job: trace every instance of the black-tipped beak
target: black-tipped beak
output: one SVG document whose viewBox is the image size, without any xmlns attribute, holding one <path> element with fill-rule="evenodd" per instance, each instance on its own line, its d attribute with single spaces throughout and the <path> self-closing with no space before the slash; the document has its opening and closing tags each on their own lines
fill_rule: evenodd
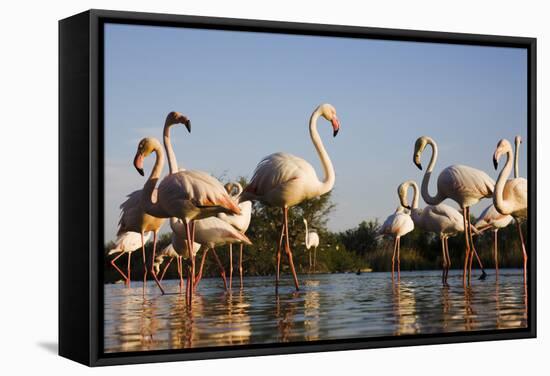
<svg viewBox="0 0 550 376">
<path fill-rule="evenodd" d="M 144 156 L 138 151 L 134 159 L 134 166 L 138 172 L 141 176 L 144 176 L 143 163 Z"/>
<path fill-rule="evenodd" d="M 333 137 L 336 137 L 339 131 L 339 129 L 335 129 L 333 132 Z"/>
<path fill-rule="evenodd" d="M 185 125 L 185 126 L 190 134 L 191 130 L 191 122 L 192 121 L 188 120 L 184 123 Z"/>
<path fill-rule="evenodd" d="M 495 171 L 498 167 L 498 162 L 495 156 L 493 156 L 493 164 Z"/>
<path fill-rule="evenodd" d="M 136 169 L 141 176 L 144 176 L 144 172 L 143 168 L 136 167 Z"/>
<path fill-rule="evenodd" d="M 419 170 L 422 170 L 422 167 L 421 162 L 417 161 L 415 157 L 415 159 L 413 161 L 415 165 L 416 165 Z"/>
</svg>

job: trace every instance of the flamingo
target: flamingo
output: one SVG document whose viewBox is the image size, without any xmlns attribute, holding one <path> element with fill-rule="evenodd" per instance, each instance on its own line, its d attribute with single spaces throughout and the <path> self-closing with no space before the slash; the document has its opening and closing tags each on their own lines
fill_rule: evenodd
<svg viewBox="0 0 550 376">
<path fill-rule="evenodd" d="M 158 233 L 164 223 L 165 219 L 152 216 L 147 214 L 142 204 L 142 190 L 137 190 L 130 194 L 125 202 L 120 205 L 121 214 L 117 236 L 129 231 L 141 233 L 141 237 L 146 232 L 153 231 L 153 261 L 155 256 Z M 190 120 L 185 116 L 177 112 L 170 112 L 165 119 L 164 130 L 165 138 L 169 136 L 169 128 L 175 124 L 184 124 L 190 130 Z M 147 265 L 145 257 L 145 250 L 144 243 L 142 240 L 142 251 L 144 267 L 144 287 L 147 277 Z M 151 271 L 157 285 L 164 295 L 164 291 L 157 277 L 152 262 Z M 172 153 L 168 152 L 168 156 L 175 158 Z M 153 194 L 157 194 L 155 190 Z"/>
<path fill-rule="evenodd" d="M 302 202 L 322 195 L 332 190 L 335 182 L 335 173 L 332 163 L 319 135 L 317 129 L 317 120 L 322 116 L 332 124 L 333 136 L 337 135 L 340 127 L 335 108 L 329 104 L 322 104 L 315 109 L 310 118 L 309 125 L 310 138 L 319 156 L 324 172 L 324 179 L 320 182 L 312 165 L 303 159 L 287 153 L 275 153 L 266 157 L 257 165 L 250 183 L 240 197 L 240 202 L 251 200 L 257 200 L 269 206 L 282 207 L 283 217 L 283 224 L 277 251 L 276 291 L 278 289 L 281 252 L 282 242 L 285 237 L 285 249 L 293 277 L 296 290 L 300 290 L 289 242 L 288 217 L 289 208 Z"/>
<path fill-rule="evenodd" d="M 149 232 L 144 236 L 140 233 L 130 231 L 122 233 L 118 236 L 115 244 L 115 248 L 111 249 L 108 253 L 109 256 L 114 254 L 119 253 L 119 254 L 111 260 L 111 264 L 117 271 L 125 280 L 125 283 L 128 287 L 130 284 L 131 272 L 131 253 L 138 249 L 145 243 L 149 240 L 151 234 Z M 116 260 L 125 254 L 128 254 L 127 270 L 127 274 L 123 274 L 125 273 L 116 265 Z"/>
<path fill-rule="evenodd" d="M 182 241 L 182 237 L 173 233 L 171 241 L 155 258 L 154 263 L 155 272 L 158 274 L 161 266 L 165 258 L 169 256 L 169 260 L 164 268 L 160 277 L 160 281 L 162 281 L 168 268 L 173 260 L 177 259 L 177 266 L 180 283 L 180 292 L 182 291 L 183 285 L 183 268 L 182 259 L 188 260 L 189 251 L 187 250 L 188 245 L 187 241 Z M 194 257 L 197 254 L 200 248 L 200 244 L 196 243 L 193 243 L 193 248 L 192 253 Z"/>
<path fill-rule="evenodd" d="M 313 230 L 311 231 L 308 230 L 308 222 L 304 217 L 303 221 L 305 226 L 305 247 L 309 251 L 312 247 L 314 251 L 313 264 L 313 270 L 315 273 L 316 261 L 316 251 L 319 244 L 319 237 L 316 231 Z M 309 268 L 311 271 L 312 267 L 311 252 L 309 252 Z"/>
<path fill-rule="evenodd" d="M 238 204 L 242 214 L 236 215 L 228 215 L 224 213 L 219 213 L 217 217 L 233 226 L 235 229 L 244 234 L 247 230 L 250 224 L 252 211 L 252 201 L 245 201 Z M 227 183 L 225 186 L 227 192 L 231 195 L 235 188 L 237 192 L 231 196 L 236 199 L 242 194 L 243 190 L 242 185 L 237 182 L 233 183 Z M 240 241 L 239 264 L 240 284 L 240 288 L 243 289 L 243 275 L 242 260 L 244 243 Z M 231 290 L 232 284 L 233 263 L 232 248 L 233 243 L 229 243 L 230 272 L 229 281 L 229 287 Z"/>
<path fill-rule="evenodd" d="M 417 139 L 415 143 L 413 162 L 422 171 L 422 166 L 420 160 L 423 152 L 427 145 L 432 146 L 432 155 L 427 169 L 422 180 L 421 193 L 424 200 L 428 205 L 437 205 L 448 198 L 453 199 L 459 205 L 462 210 L 464 234 L 465 238 L 465 258 L 463 274 L 463 284 L 466 288 L 466 281 L 470 284 L 471 276 L 471 269 L 473 257 L 473 253 L 477 254 L 473 241 L 472 232 L 472 227 L 470 217 L 470 207 L 474 205 L 484 198 L 491 198 L 493 194 L 495 183 L 485 172 L 468 166 L 460 165 L 452 165 L 444 169 L 440 174 L 437 181 L 437 194 L 433 197 L 429 192 L 429 181 L 437 159 L 438 153 L 437 145 L 433 139 L 426 136 L 422 136 Z"/>
<path fill-rule="evenodd" d="M 144 159 L 154 152 L 156 155 L 155 164 L 149 177 L 144 185 L 142 197 L 142 205 L 147 213 L 159 218 L 167 218 L 174 217 L 182 220 L 185 227 L 185 238 L 188 243 L 189 258 L 191 262 L 191 266 L 188 270 L 190 280 L 187 297 L 188 303 L 191 304 L 194 287 L 195 261 L 191 253 L 193 241 L 194 225 L 195 220 L 212 216 L 221 212 L 240 213 L 240 210 L 226 192 L 222 184 L 216 179 L 204 172 L 187 170 L 178 171 L 170 157 L 169 160 L 171 173 L 161 181 L 156 192 L 155 188 L 160 177 L 164 163 L 164 154 L 159 141 L 154 138 L 146 137 L 139 142 L 133 165 L 140 174 L 144 176 L 143 163 Z M 185 126 L 190 130 L 190 124 Z"/>
<path fill-rule="evenodd" d="M 404 207 L 400 205 L 392 215 L 388 216 L 382 225 L 379 231 L 381 234 L 393 236 L 395 238 L 394 245 L 394 249 L 392 259 L 392 282 L 394 275 L 395 258 L 397 253 L 398 277 L 398 281 L 400 278 L 400 238 L 405 235 L 414 230 L 414 223 L 409 213 L 405 212 Z"/>
<path fill-rule="evenodd" d="M 433 205 L 429 205 L 422 209 L 418 207 L 419 201 L 419 191 L 417 183 L 412 180 L 408 180 L 399 185 L 397 190 L 401 205 L 411 211 L 410 215 L 415 226 L 429 232 L 437 234 L 440 238 L 442 249 L 443 268 L 442 281 L 444 285 L 448 285 L 447 281 L 449 271 L 451 264 L 448 247 L 448 238 L 453 236 L 460 232 L 464 232 L 464 219 L 461 213 L 450 206 L 443 204 Z M 409 186 L 412 186 L 414 194 L 412 203 L 412 207 L 408 202 L 407 195 Z M 474 252 L 482 270 L 482 274 L 480 279 L 485 279 L 486 275 L 482 264 L 474 248 Z"/>
<path fill-rule="evenodd" d="M 206 257 L 209 250 L 212 250 L 216 261 L 220 269 L 220 272 L 224 281 L 224 287 L 227 288 L 225 277 L 225 272 L 214 247 L 227 244 L 240 243 L 251 245 L 252 243 L 247 236 L 225 221 L 217 217 L 209 217 L 195 222 L 195 241 L 200 244 L 204 250 L 198 275 L 196 279 L 196 286 L 200 282 Z M 183 223 L 177 222 L 172 225 L 173 233 L 178 233 L 183 232 Z"/>
<path fill-rule="evenodd" d="M 527 254 L 521 227 L 521 222 L 527 218 L 527 179 L 519 177 L 511 179 L 508 179 L 512 169 L 512 163 L 513 153 L 511 144 L 505 138 L 499 141 L 493 156 L 493 163 L 496 170 L 498 167 L 498 162 L 501 156 L 505 154 L 507 158 L 506 162 L 503 168 L 499 173 L 495 187 L 495 191 L 493 199 L 493 203 L 497 211 L 503 215 L 511 215 L 515 220 L 521 243 L 524 262 L 524 282 L 526 282 L 527 276 Z"/>
<path fill-rule="evenodd" d="M 488 229 L 491 229 L 493 233 L 493 245 L 494 243 L 493 253 L 496 273 L 497 279 L 499 274 L 498 263 L 498 233 L 499 229 L 507 227 L 513 219 L 513 217 L 509 215 L 503 215 L 496 210 L 493 204 L 491 204 L 482 212 L 474 225 L 480 233 L 481 233 Z"/>
</svg>

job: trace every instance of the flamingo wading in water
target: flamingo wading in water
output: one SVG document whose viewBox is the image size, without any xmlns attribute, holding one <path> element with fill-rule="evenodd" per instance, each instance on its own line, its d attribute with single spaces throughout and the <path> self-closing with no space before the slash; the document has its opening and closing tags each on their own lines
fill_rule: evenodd
<svg viewBox="0 0 550 376">
<path fill-rule="evenodd" d="M 287 153 L 275 153 L 266 157 L 257 165 L 250 183 L 245 189 L 240 198 L 240 202 L 251 200 L 257 200 L 266 205 L 283 208 L 283 223 L 277 251 L 277 263 L 276 288 L 278 290 L 281 253 L 283 238 L 285 239 L 285 249 L 293 277 L 296 290 L 299 290 L 299 284 L 293 261 L 292 252 L 290 248 L 288 222 L 288 209 L 302 202 L 322 195 L 332 190 L 335 182 L 335 173 L 332 163 L 319 135 L 317 129 L 317 122 L 320 116 L 332 123 L 333 137 L 337 135 L 340 127 L 335 108 L 329 104 L 322 104 L 315 109 L 310 118 L 309 129 L 311 140 L 318 154 L 324 171 L 324 179 L 320 181 L 312 165 L 303 159 Z"/>
<path fill-rule="evenodd" d="M 397 256 L 398 281 L 400 278 L 400 238 L 405 235 L 414 230 L 414 223 L 409 213 L 406 213 L 404 207 L 400 205 L 392 215 L 388 216 L 382 225 L 379 232 L 384 235 L 389 235 L 394 237 L 394 247 L 392 259 L 392 282 L 394 276 L 395 262 L 396 254 Z"/>
<path fill-rule="evenodd" d="M 504 215 L 511 215 L 516 220 L 516 224 L 522 247 L 524 266 L 524 283 L 527 279 L 527 254 L 524 240 L 521 228 L 521 221 L 527 219 L 527 207 L 528 203 L 527 198 L 527 179 L 519 177 L 511 179 L 508 179 L 512 169 L 513 157 L 512 145 L 505 138 L 499 141 L 493 156 L 494 169 L 498 169 L 498 161 L 503 154 L 507 156 L 506 162 L 497 179 L 493 201 L 494 206 L 498 212 Z"/>
<path fill-rule="evenodd" d="M 115 243 L 115 248 L 111 249 L 108 253 L 109 256 L 118 253 L 118 255 L 111 260 L 111 264 L 124 279 L 127 286 L 130 286 L 131 272 L 131 254 L 136 250 L 142 247 L 149 239 L 151 234 L 149 232 L 144 236 L 140 233 L 129 231 L 119 235 Z M 128 254 L 127 269 L 126 275 L 116 264 L 116 260 L 125 254 Z"/>
<path fill-rule="evenodd" d="M 237 230 L 243 234 L 246 232 L 250 224 L 252 211 L 252 202 L 250 201 L 239 202 L 239 207 L 242 213 L 238 215 L 228 215 L 224 213 L 219 213 L 217 217 L 233 226 Z M 234 198 L 238 200 L 243 191 L 242 185 L 237 182 L 233 183 L 227 183 L 225 186 L 227 192 Z M 242 263 L 244 242 L 240 242 L 239 263 L 240 287 L 242 290 L 243 286 L 243 272 Z M 233 263 L 232 248 L 232 241 L 229 245 L 230 268 L 229 273 L 229 287 L 231 290 L 232 284 Z M 234 194 L 231 193 L 236 189 L 238 191 Z"/>
<path fill-rule="evenodd" d="M 463 275 L 463 284 L 466 288 L 466 283 L 470 284 L 473 254 L 476 253 L 472 235 L 472 227 L 470 217 L 470 207 L 474 205 L 484 198 L 492 198 L 495 185 L 494 180 L 488 176 L 485 172 L 468 166 L 460 165 L 452 165 L 444 169 L 439 175 L 437 181 L 437 192 L 435 196 L 430 195 L 429 190 L 429 181 L 437 159 L 438 153 L 437 145 L 433 139 L 429 137 L 423 136 L 417 139 L 415 143 L 413 159 L 414 164 L 422 171 L 421 158 L 422 153 L 428 144 L 432 147 L 432 155 L 427 169 L 422 180 L 421 193 L 424 200 L 428 205 L 437 205 L 448 198 L 452 199 L 459 205 L 462 210 L 465 239 L 465 257 Z"/>
<path fill-rule="evenodd" d="M 411 217 L 415 225 L 425 231 L 437 234 L 440 238 L 442 249 L 443 270 L 442 277 L 442 281 L 444 285 L 448 285 L 447 281 L 449 271 L 451 264 L 448 245 L 448 238 L 453 236 L 460 232 L 464 232 L 464 219 L 460 212 L 448 205 L 443 204 L 433 205 L 429 205 L 422 209 L 419 206 L 419 192 L 417 183 L 411 179 L 400 184 L 397 191 L 402 206 L 411 210 Z M 485 279 L 487 275 L 479 258 L 475 249 L 473 251 L 481 268 L 482 272 L 480 279 Z M 412 186 L 414 194 L 412 204 L 412 206 L 408 204 L 407 194 L 409 190 L 407 189 Z"/>
<path fill-rule="evenodd" d="M 308 222 L 304 217 L 303 221 L 305 226 L 305 244 L 307 251 L 308 249 L 309 253 L 309 268 L 311 272 L 313 266 L 313 272 L 317 271 L 316 270 L 316 251 L 319 244 L 319 237 L 316 231 L 308 231 Z M 311 251 L 309 251 L 312 247 L 313 249 L 313 265 L 312 263 Z"/>
<path fill-rule="evenodd" d="M 148 137 L 140 140 L 134 160 L 134 165 L 137 171 L 143 176 L 143 160 L 154 152 L 156 156 L 155 163 L 151 173 L 143 188 L 142 204 L 148 214 L 161 218 L 167 218 L 174 217 L 182 220 L 186 230 L 185 240 L 189 243 L 188 248 L 191 266 L 188 270 L 190 280 L 187 297 L 188 303 L 191 304 L 194 286 L 195 260 L 191 253 L 193 241 L 193 222 L 198 219 L 214 216 L 220 212 L 235 213 L 240 213 L 240 210 L 226 192 L 222 184 L 216 179 L 204 172 L 188 170 L 178 171 L 176 166 L 170 163 L 170 173 L 158 184 L 157 195 L 153 194 L 161 174 L 164 162 L 164 155 L 160 143 L 157 139 Z"/>
</svg>

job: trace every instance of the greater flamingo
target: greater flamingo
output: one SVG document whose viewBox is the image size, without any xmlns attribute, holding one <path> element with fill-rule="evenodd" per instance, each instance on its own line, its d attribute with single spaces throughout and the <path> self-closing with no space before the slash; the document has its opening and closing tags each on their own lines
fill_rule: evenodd
<svg viewBox="0 0 550 376">
<path fill-rule="evenodd" d="M 437 234 L 440 238 L 442 249 L 443 268 L 442 281 L 444 285 L 447 285 L 448 274 L 451 264 L 448 247 L 448 238 L 455 235 L 460 232 L 464 232 L 464 219 L 460 212 L 453 208 L 445 204 L 433 205 L 429 205 L 422 209 L 419 206 L 419 191 L 417 183 L 412 180 L 408 180 L 399 185 L 397 192 L 402 206 L 411 210 L 411 217 L 415 225 L 425 231 Z M 409 205 L 407 196 L 409 187 L 412 186 L 414 194 L 412 204 L 413 206 Z M 480 265 L 482 272 L 480 279 L 485 279 L 486 275 L 481 262 L 474 248 L 474 252 Z"/>
<path fill-rule="evenodd" d="M 472 227 L 470 217 L 470 207 L 484 198 L 491 198 L 493 194 L 495 183 L 485 172 L 468 166 L 460 165 L 452 165 L 444 169 L 440 174 L 437 180 L 437 192 L 435 196 L 430 195 L 429 190 L 429 181 L 437 159 L 438 153 L 437 145 L 433 139 L 429 137 L 423 136 L 417 139 L 415 143 L 413 162 L 422 171 L 421 159 L 421 155 L 428 144 L 432 147 L 432 154 L 429 164 L 422 181 L 421 193 L 425 202 L 430 205 L 437 205 L 448 198 L 455 200 L 462 210 L 465 239 L 465 258 L 463 274 L 463 281 L 464 287 L 471 282 L 471 269 L 473 258 L 473 253 L 476 253 L 472 235 Z"/>
<path fill-rule="evenodd" d="M 222 184 L 216 179 L 204 172 L 187 170 L 178 171 L 176 166 L 170 161 L 170 174 L 161 181 L 156 192 L 155 187 L 160 177 L 164 162 L 164 154 L 159 141 L 154 138 L 144 138 L 139 142 L 134 161 L 134 165 L 137 171 L 143 176 L 143 159 L 155 151 L 156 157 L 154 166 L 150 176 L 144 185 L 142 197 L 142 204 L 148 214 L 161 218 L 167 218 L 172 217 L 181 219 L 185 227 L 185 239 L 188 243 L 189 258 L 192 266 L 188 270 L 189 276 L 188 303 L 191 304 L 194 284 L 195 266 L 195 260 L 191 253 L 193 241 L 193 222 L 197 219 L 206 218 L 218 214 L 219 212 L 240 213 L 240 210 L 226 192 Z"/>
<path fill-rule="evenodd" d="M 511 179 L 508 179 L 512 169 L 513 157 L 512 145 L 505 138 L 499 141 L 493 156 L 494 169 L 498 169 L 498 162 L 501 156 L 505 154 L 507 158 L 505 165 L 499 174 L 495 187 L 495 191 L 493 199 L 493 203 L 497 211 L 504 215 L 511 215 L 515 220 L 521 243 L 524 262 L 524 283 L 527 279 L 527 254 L 521 227 L 521 222 L 527 218 L 527 208 L 528 204 L 527 199 L 527 179 L 519 177 Z"/>
<path fill-rule="evenodd" d="M 176 260 L 177 269 L 180 282 L 180 293 L 183 288 L 183 266 L 182 259 L 188 260 L 189 254 L 188 245 L 188 241 L 183 241 L 181 236 L 174 233 L 173 232 L 170 244 L 169 244 L 155 257 L 154 264 L 155 271 L 158 275 L 161 266 L 165 258 L 169 256 L 169 260 L 164 268 L 160 277 L 160 281 L 162 281 L 168 268 L 174 259 Z M 197 243 L 193 243 L 193 248 L 192 253 L 195 257 L 201 246 Z M 176 219 L 170 218 L 171 222 Z"/>
<path fill-rule="evenodd" d="M 211 249 L 218 265 L 224 281 L 224 285 L 226 289 L 225 274 L 223 267 L 216 252 L 215 247 L 227 244 L 238 243 L 243 243 L 248 245 L 252 244 L 247 236 L 225 221 L 217 217 L 211 217 L 195 221 L 195 241 L 200 244 L 204 250 L 198 275 L 196 279 L 197 286 L 202 277 L 203 268 L 208 251 Z M 175 233 L 183 232 L 183 224 L 179 222 L 173 225 L 172 228 Z"/>
<path fill-rule="evenodd" d="M 313 230 L 311 231 L 308 230 L 308 222 L 304 217 L 303 221 L 305 226 L 305 246 L 308 251 L 309 255 L 309 270 L 311 271 L 313 266 L 313 271 L 315 274 L 316 268 L 316 251 L 319 244 L 319 237 L 316 231 Z M 313 258 L 313 264 L 312 263 L 311 253 L 310 248 L 313 248 L 314 255 Z"/>
<path fill-rule="evenodd" d="M 285 249 L 293 277 L 296 290 L 300 290 L 289 242 L 288 213 L 289 208 L 302 202 L 322 195 L 332 190 L 335 182 L 335 172 L 328 154 L 325 149 L 317 130 L 317 122 L 320 116 L 331 122 L 333 130 L 333 137 L 337 135 L 340 125 L 335 108 L 329 104 L 322 104 L 315 109 L 311 116 L 309 123 L 310 137 L 320 159 L 324 172 L 324 179 L 320 182 L 313 166 L 303 159 L 287 153 L 275 153 L 266 157 L 257 165 L 250 183 L 245 189 L 240 198 L 241 203 L 248 200 L 257 200 L 269 206 L 281 207 L 283 212 L 283 224 L 277 251 L 277 263 L 276 288 L 278 290 L 281 253 L 283 238 L 285 239 Z"/>
<path fill-rule="evenodd" d="M 498 212 L 495 208 L 493 204 L 491 204 L 481 213 L 474 225 L 480 233 L 481 233 L 488 229 L 491 229 L 493 233 L 493 252 L 495 268 L 497 279 L 499 274 L 498 263 L 498 233 L 499 229 L 507 227 L 513 219 L 513 217 L 509 215 L 504 215 Z"/>
<path fill-rule="evenodd" d="M 125 284 L 129 287 L 131 278 L 131 253 L 140 248 L 149 240 L 151 234 L 149 232 L 144 236 L 140 233 L 129 231 L 119 235 L 115 243 L 115 247 L 108 252 L 108 256 L 119 253 L 119 254 L 111 260 L 111 264 L 125 280 Z M 125 254 L 128 254 L 127 268 L 127 272 L 125 275 L 116 263 L 116 260 Z"/>
<path fill-rule="evenodd" d="M 409 213 L 405 211 L 404 207 L 400 205 L 392 215 L 388 216 L 380 228 L 379 232 L 384 235 L 394 236 L 394 247 L 392 259 L 392 282 L 394 277 L 395 260 L 397 254 L 398 276 L 398 281 L 400 278 L 400 238 L 405 235 L 414 230 L 414 223 Z"/>
<path fill-rule="evenodd" d="M 244 234 L 247 230 L 250 224 L 252 209 L 252 202 L 250 201 L 239 202 L 239 207 L 242 213 L 238 215 L 228 215 L 224 213 L 219 213 L 218 217 L 231 225 L 240 232 Z M 226 190 L 234 199 L 238 200 L 243 191 L 242 185 L 237 182 L 233 183 L 227 183 L 225 186 Z M 243 289 L 243 273 L 242 262 L 244 243 L 240 241 L 239 264 L 240 284 L 240 288 Z M 229 288 L 232 289 L 233 258 L 232 253 L 232 247 L 233 243 L 229 243 L 230 272 L 229 279 Z M 232 192 L 236 189 L 235 193 Z"/>
<path fill-rule="evenodd" d="M 119 227 L 117 235 L 130 231 L 141 233 L 142 237 L 145 232 L 153 231 L 153 261 L 155 256 L 158 233 L 165 220 L 164 218 L 158 218 L 147 214 L 142 204 L 142 190 L 137 190 L 130 194 L 125 202 L 120 205 L 121 215 L 119 222 Z M 185 116 L 177 112 L 170 112 L 165 119 L 164 129 L 165 141 L 168 136 L 169 140 L 169 128 L 175 124 L 184 124 L 190 131 L 190 120 Z M 142 252 L 144 268 L 144 287 L 146 282 L 147 272 L 147 265 L 145 257 L 145 251 L 144 242 L 142 242 Z M 165 293 L 156 275 L 152 261 L 151 266 L 151 271 L 155 281 L 162 293 Z M 175 157 L 170 147 L 168 154 L 175 162 Z M 153 193 L 156 194 L 156 189 Z"/>
</svg>

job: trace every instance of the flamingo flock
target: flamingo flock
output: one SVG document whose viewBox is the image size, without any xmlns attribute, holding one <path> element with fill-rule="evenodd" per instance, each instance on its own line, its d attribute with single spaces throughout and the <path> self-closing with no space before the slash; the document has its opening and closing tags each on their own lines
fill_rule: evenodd
<svg viewBox="0 0 550 376">
<path fill-rule="evenodd" d="M 259 162 L 245 188 L 236 182 L 224 185 L 206 172 L 180 168 L 172 146 L 170 131 L 172 126 L 182 124 L 191 133 L 191 123 L 188 117 L 178 112 L 170 112 L 164 121 L 162 145 L 155 137 L 145 137 L 138 144 L 133 163 L 136 170 L 144 177 L 144 160 L 154 153 L 154 165 L 142 188 L 130 193 L 120 207 L 121 213 L 115 246 L 107 255 L 117 255 L 111 260 L 111 264 L 129 287 L 131 278 L 131 254 L 141 247 L 144 267 L 143 274 L 144 290 L 149 272 L 161 293 L 166 294 L 162 281 L 169 267 L 176 259 L 180 293 L 185 293 L 189 305 L 201 280 L 207 254 L 212 254 L 218 266 L 226 290 L 232 288 L 233 266 L 233 243 L 240 246 L 238 265 L 241 289 L 243 286 L 243 246 L 253 244 L 246 234 L 251 222 L 253 201 L 258 201 L 265 205 L 281 209 L 280 233 L 276 251 L 276 266 L 275 289 L 279 289 L 282 254 L 284 250 L 296 291 L 300 288 L 290 244 L 288 212 L 292 207 L 330 192 L 335 185 L 336 172 L 318 131 L 318 121 L 322 118 L 331 125 L 334 137 L 339 133 L 340 125 L 335 108 L 329 104 L 321 104 L 311 114 L 309 122 L 309 135 L 323 170 L 323 178 L 319 179 L 313 166 L 302 158 L 286 153 L 278 152 L 268 155 Z M 400 205 L 386 220 L 380 228 L 381 234 L 393 237 L 392 276 L 393 281 L 397 260 L 397 279 L 400 280 L 400 239 L 415 229 L 436 234 L 440 238 L 442 259 L 442 283 L 447 286 L 450 261 L 448 238 L 464 232 L 465 248 L 462 280 L 465 287 L 471 283 L 473 259 L 475 255 L 483 272 L 481 278 L 487 277 L 474 245 L 473 236 L 489 229 L 494 232 L 494 251 L 495 267 L 498 274 L 497 231 L 515 221 L 521 242 L 524 262 L 524 281 L 527 277 L 527 255 L 520 223 L 527 218 L 527 180 L 518 176 L 518 151 L 521 139 L 517 136 L 515 155 L 510 143 L 504 139 L 499 141 L 493 155 L 495 170 L 503 156 L 507 161 L 500 171 L 496 182 L 481 170 L 462 165 L 452 165 L 442 170 L 437 179 L 437 192 L 432 196 L 428 188 L 438 155 L 438 146 L 432 138 L 422 135 L 414 144 L 413 162 L 422 171 L 421 157 L 428 145 L 431 149 L 431 157 L 423 177 L 420 191 L 415 181 L 408 180 L 400 184 L 397 191 Z M 318 233 L 310 230 L 304 217 L 305 233 L 305 246 L 309 253 L 309 270 L 316 271 L 316 252 L 320 242 Z M 158 253 L 156 249 L 159 231 L 167 219 L 172 231 L 171 243 Z M 484 199 L 491 199 L 493 204 L 486 208 L 475 224 L 471 223 L 470 208 Z M 229 259 L 229 283 L 216 249 L 228 245 Z M 145 245 L 152 235 L 153 244 L 150 262 L 146 260 Z M 116 262 L 125 253 L 128 257 L 125 273 Z M 461 212 L 443 203 L 447 199 L 455 201 Z M 166 157 L 170 171 L 165 177 L 161 176 Z M 414 193 L 412 203 L 408 201 L 408 190 L 412 187 Z M 427 205 L 423 208 L 419 207 L 420 194 Z M 196 266 L 196 257 L 202 254 L 200 268 Z M 515 178 L 509 178 L 514 163 L 515 167 Z"/>
</svg>

